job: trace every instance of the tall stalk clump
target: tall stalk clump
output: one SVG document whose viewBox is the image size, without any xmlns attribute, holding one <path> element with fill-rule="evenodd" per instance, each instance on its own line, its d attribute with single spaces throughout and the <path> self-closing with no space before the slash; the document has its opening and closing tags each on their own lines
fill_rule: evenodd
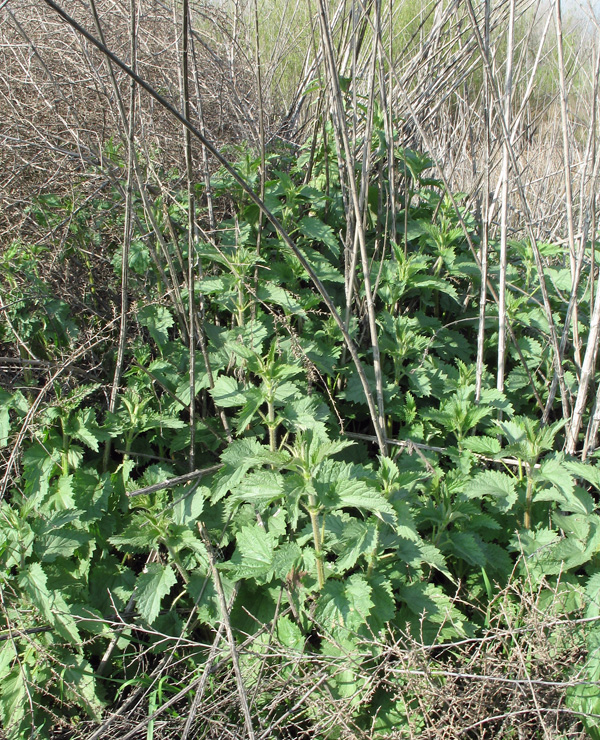
<svg viewBox="0 0 600 740">
<path fill-rule="evenodd" d="M 401 28 L 402 4 L 359 4 L 338 15 L 337 73 L 332 72 L 328 40 L 334 26 L 321 29 L 321 37 L 315 40 L 315 63 L 322 59 L 321 76 L 325 80 L 337 77 L 348 81 L 347 106 L 353 106 L 352 139 L 363 147 L 352 154 L 356 161 L 369 162 L 369 116 L 358 116 L 362 139 L 356 137 L 357 100 L 378 100 L 386 121 L 392 109 L 397 117 L 386 144 L 415 141 L 433 157 L 451 200 L 456 189 L 467 191 L 467 204 L 486 217 L 482 229 L 494 255 L 498 247 L 498 272 L 479 256 L 487 300 L 483 302 L 478 335 L 496 334 L 498 389 L 504 388 L 506 352 L 520 363 L 547 421 L 557 413 L 570 420 L 587 332 L 580 337 L 579 302 L 587 302 L 595 286 L 579 282 L 594 238 L 586 227 L 574 234 L 577 220 L 584 228 L 595 208 L 591 188 L 597 168 L 591 156 L 597 137 L 597 124 L 584 132 L 575 111 L 582 105 L 594 122 L 597 76 L 594 53 L 563 39 L 560 7 L 555 2 L 550 10 L 521 3 L 504 3 L 476 8 L 471 3 L 423 6 L 418 29 L 407 44 Z M 507 284 L 507 266 L 523 258 L 513 245 L 516 240 L 528 245 L 535 273 L 532 296 L 543 306 L 550 367 L 546 391 L 515 333 L 510 308 L 517 296 Z M 539 245 L 558 237 L 564 239 L 572 287 L 564 297 L 567 312 L 565 322 L 557 326 L 546 282 L 561 257 L 543 255 Z M 395 208 L 390 197 L 385 205 L 393 221 Z M 484 204 L 481 199 L 483 182 L 489 182 Z M 491 329 L 493 315 L 498 315 L 498 329 Z M 357 41 L 357 16 L 361 20 L 359 45 Z M 455 204 L 460 222 L 464 206 Z M 339 144 L 343 150 L 344 144 L 338 121 Z M 491 300 L 491 314 L 482 309 Z M 351 203 L 352 184 L 348 182 L 347 189 Z M 564 152 L 560 160 L 554 157 L 557 150 Z M 561 409 L 554 402 L 558 391 Z M 579 390 L 579 407 L 585 390 Z M 568 47 L 569 64 L 564 61 Z"/>
<path fill-rule="evenodd" d="M 0 715 L 10 739 L 46 738 L 74 725 L 82 738 L 183 736 L 313 737 L 462 736 L 481 730 L 491 735 L 580 739 L 598 732 L 598 566 L 600 474 L 590 461 L 600 420 L 595 367 L 600 305 L 595 243 L 600 46 L 577 45 L 562 8 L 519 1 L 402 3 L 395 0 L 176 2 L 164 5 L 138 0 L 80 5 L 44 0 L 44 5 L 3 4 L 0 90 L 7 120 L 0 185 L 10 213 L 24 212 L 3 225 L 0 343 L 0 617 Z M 14 193 L 30 176 L 33 194 L 26 205 Z M 53 178 L 35 179 L 35 167 L 54 163 Z M 582 131 L 577 118 L 583 111 L 594 125 Z"/>
</svg>

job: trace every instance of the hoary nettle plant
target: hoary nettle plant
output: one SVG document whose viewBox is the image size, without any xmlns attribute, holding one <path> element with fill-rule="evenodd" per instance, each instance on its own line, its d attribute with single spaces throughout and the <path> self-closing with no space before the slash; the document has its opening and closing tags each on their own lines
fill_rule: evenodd
<svg viewBox="0 0 600 740">
<path fill-rule="evenodd" d="M 162 285 L 143 234 L 152 230 L 139 203 L 134 206 L 142 229 L 134 241 L 131 291 L 137 292 L 139 333 L 130 342 L 130 362 L 114 414 L 99 414 L 103 399 L 96 385 L 68 393 L 56 387 L 55 399 L 37 419 L 23 448 L 22 471 L 0 509 L 0 574 L 6 626 L 0 650 L 0 709 L 11 740 L 29 737 L 33 726 L 42 735 L 58 715 L 72 722 L 85 712 L 95 717 L 142 665 L 136 658 L 174 647 L 195 669 L 203 658 L 177 641 L 187 628 L 192 641 L 212 630 L 222 615 L 209 554 L 197 526 L 200 520 L 217 552 L 216 565 L 227 599 L 238 589 L 230 619 L 236 635 L 250 634 L 277 617 L 277 638 L 294 651 L 314 651 L 346 663 L 344 671 L 332 670 L 327 692 L 350 695 L 362 686 L 360 661 L 376 660 L 379 636 L 387 624 L 430 642 L 470 635 L 487 622 L 496 583 L 503 585 L 517 566 L 535 583 L 563 581 L 574 595 L 569 608 L 597 608 L 600 524 L 596 509 L 600 478 L 595 465 L 579 463 L 556 452 L 561 428 L 536 424 L 532 383 L 541 395 L 547 391 L 538 377 L 526 378 L 512 349 L 505 395 L 491 389 L 486 375 L 481 401 L 475 403 L 474 359 L 478 270 L 439 183 L 425 179 L 428 159 L 404 150 L 404 199 L 390 250 L 378 249 L 387 225 L 378 208 L 389 184 L 383 181 L 369 191 L 367 239 L 377 300 L 387 434 L 422 444 L 418 452 L 392 446 L 390 456 L 375 458 L 370 447 L 340 435 L 340 418 L 352 432 L 371 434 L 364 393 L 335 323 L 322 306 L 301 265 L 264 221 L 257 254 L 258 210 L 242 200 L 236 217 L 223 223 L 218 241 L 200 248 L 196 296 L 202 296 L 202 331 L 207 350 L 196 354 L 196 467 L 221 468 L 196 482 L 134 496 L 128 494 L 185 472 L 189 445 L 190 366 L 188 345 L 178 333 L 179 311 L 165 300 L 147 301 L 147 287 Z M 336 235 L 346 227 L 335 153 L 319 145 L 308 181 L 309 149 L 264 186 L 268 205 L 284 222 L 338 305 L 345 306 L 343 250 Z M 543 369 L 548 361 L 541 339 L 548 328 L 535 301 L 511 302 L 521 353 Z M 0 391 L 0 446 L 7 447 L 24 420 L 32 402 L 23 393 Z M 348 324 L 371 382 L 375 378 L 363 320 L 350 315 Z M 185 257 L 185 197 L 180 194 L 171 224 L 182 242 L 169 247 Z M 523 265 L 512 266 L 514 283 L 528 287 L 527 249 L 521 244 Z M 573 690 L 574 707 L 595 708 L 599 694 Z M 28 326 L 18 290 L 11 316 L 17 329 Z M 256 180 L 260 161 L 245 157 L 244 176 Z M 218 176 L 214 192 L 230 193 L 232 179 Z M 116 636 L 101 679 L 93 673 Z M 598 631 L 590 630 L 587 648 L 593 653 Z M 244 668 L 253 676 L 252 656 L 246 656 Z M 596 676 L 597 662 L 589 661 L 588 673 Z M 227 415 L 231 440 L 220 418 Z M 356 303 L 364 302 L 359 280 Z M 182 290 L 184 316 L 189 296 Z M 559 312 L 560 294 L 551 297 Z"/>
</svg>

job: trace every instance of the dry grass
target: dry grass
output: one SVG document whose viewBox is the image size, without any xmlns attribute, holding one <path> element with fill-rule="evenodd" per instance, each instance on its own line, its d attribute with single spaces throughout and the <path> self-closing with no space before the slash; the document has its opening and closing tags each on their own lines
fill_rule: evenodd
<svg viewBox="0 0 600 740">
<path fill-rule="evenodd" d="M 123 158 L 109 158 L 106 147 L 110 141 L 116 146 L 124 143 L 122 124 L 105 58 L 44 5 L 20 0 L 3 8 L 0 38 L 0 108 L 3 124 L 0 140 L 0 243 L 31 234 L 26 209 L 40 193 L 69 194 L 76 190 L 77 199 L 106 179 L 119 178 Z M 199 121 L 198 99 L 204 106 L 202 121 L 209 138 L 220 148 L 243 141 L 257 141 L 254 84 L 249 66 L 231 54 L 227 33 L 229 20 L 213 7 L 197 3 L 194 16 L 207 30 L 196 34 L 194 71 L 195 93 L 194 120 Z M 179 107 L 178 68 L 178 30 L 173 24 L 172 11 L 166 6 L 154 3 L 139 7 L 137 70 L 169 100 Z M 161 180 L 166 172 L 179 166 L 184 158 L 180 127 L 147 96 L 139 95 L 136 136 L 146 161 L 148 179 Z M 129 18 L 127 4 L 109 1 L 98 3 L 98 13 L 108 46 L 123 59 L 128 61 Z M 94 30 L 93 15 L 77 2 L 66 2 L 63 7 L 88 29 Z M 127 96 L 128 81 L 123 74 L 115 73 L 121 94 Z M 194 158 L 200 180 L 201 160 L 196 150 Z M 95 181 L 91 174 L 94 169 L 101 173 Z M 212 28 L 215 32 L 210 39 L 205 33 Z"/>
<path fill-rule="evenodd" d="M 514 583 L 495 597 L 493 624 L 480 637 L 433 649 L 414 636 L 393 634 L 364 645 L 364 653 L 329 659 L 306 650 L 294 652 L 277 643 L 271 624 L 242 639 L 239 650 L 256 738 L 373 738 L 378 719 L 374 711 L 371 727 L 355 724 L 356 708 L 373 706 L 383 695 L 398 708 L 398 727 L 391 718 L 388 737 L 414 740 L 464 738 L 585 740 L 579 719 L 566 705 L 566 694 L 578 680 L 578 667 L 585 659 L 582 636 L 586 622 L 560 621 L 559 594 L 541 604 L 541 590 Z M 68 239 L 68 221 L 49 228 L 32 219 L 29 208 L 41 194 L 69 195 L 77 205 L 123 180 L 126 166 L 124 148 L 109 157 L 108 144 L 127 141 L 106 59 L 40 3 L 15 0 L 0 5 L 0 250 L 16 239 L 42 244 Z M 357 49 L 349 13 L 341 6 L 331 14 L 339 74 L 353 78 L 357 93 L 378 100 L 386 116 L 392 112 L 399 143 L 423 146 L 433 156 L 450 189 L 468 193 L 467 205 L 488 219 L 491 235 L 499 234 L 500 180 L 504 139 L 497 106 L 482 82 L 481 54 L 465 4 L 425 5 L 418 44 L 402 46 L 402 4 L 382 9 L 380 44 L 372 43 L 373 14 L 364 20 L 367 42 Z M 517 17 L 529 26 L 516 50 L 511 142 L 517 167 L 512 171 L 509 192 L 510 237 L 523 236 L 525 223 L 539 239 L 567 239 L 565 200 L 572 198 L 576 234 L 583 244 L 597 226 L 598 126 L 589 131 L 589 121 L 596 121 L 597 50 L 581 34 L 571 46 L 567 61 L 570 113 L 568 132 L 573 191 L 569 197 L 565 186 L 563 129 L 554 78 L 526 93 L 544 26 L 543 10 L 521 0 L 515 4 Z M 323 38 L 313 17 L 314 41 L 294 95 L 281 81 L 290 42 L 279 30 L 270 60 L 265 60 L 264 94 L 259 96 L 251 13 L 234 18 L 211 3 L 195 3 L 193 10 L 195 33 L 192 80 L 192 118 L 220 150 L 247 140 L 259 152 L 261 112 L 270 146 L 282 136 L 294 143 L 309 139 L 319 110 L 333 110 L 332 74 L 324 69 Z M 203 685 L 203 697 L 194 707 L 189 729 L 196 740 L 238 738 L 245 734 L 238 690 L 225 641 L 217 638 L 211 660 L 192 673 L 173 650 L 163 660 L 141 651 L 132 662 L 132 673 L 148 672 L 150 684 L 128 688 L 100 728 L 82 721 L 76 728 L 56 726 L 55 739 L 147 738 L 150 721 L 154 739 L 182 737 L 194 694 Z M 138 71 L 173 104 L 180 107 L 180 37 L 170 6 L 144 0 L 138 3 Z M 138 93 L 135 135 L 150 200 L 173 178 L 184 178 L 183 140 L 180 127 L 147 96 Z M 118 314 L 118 295 L 111 294 L 106 247 L 90 250 L 91 269 L 80 253 L 58 267 L 49 255 L 45 277 L 61 294 L 82 305 L 90 268 L 102 292 L 97 300 L 109 332 Z M 126 3 L 104 0 L 97 5 L 109 48 L 128 61 L 130 15 Z M 334 695 L 328 684 L 333 672 L 358 671 L 364 683 L 360 692 L 347 698 Z M 500 39 L 490 51 L 490 65 L 502 90 L 505 59 Z M 351 134 L 354 162 L 363 161 L 361 135 L 371 123 L 361 116 Z M 67 0 L 62 5 L 90 30 L 94 21 L 87 6 Z M 494 7 L 489 25 L 498 38 L 507 21 L 508 2 Z M 203 153 L 196 143 L 192 156 L 198 181 L 205 175 Z M 551 31 L 540 50 L 551 70 L 555 44 Z M 22 376 L 15 363 L 0 368 L 6 386 Z M 188 640 L 182 653 L 208 652 L 212 645 Z M 173 689 L 156 706 L 156 688 L 162 679 Z M 129 81 L 117 71 L 117 87 L 126 99 Z M 320 79 L 320 90 L 304 95 L 307 84 Z M 85 371 L 91 378 L 96 359 L 92 351 Z M 112 244 L 122 238 L 116 232 L 103 237 Z M 487 207 L 482 194 L 487 180 L 490 195 Z"/>
<path fill-rule="evenodd" d="M 249 704 L 254 736 L 263 740 L 319 739 L 369 740 L 376 737 L 392 740 L 512 740 L 586 740 L 579 715 L 567 706 L 567 693 L 582 680 L 577 668 L 585 662 L 584 636 L 589 622 L 572 613 L 568 619 L 561 617 L 564 604 L 557 588 L 552 599 L 545 585 L 534 589 L 516 581 L 497 594 L 494 603 L 495 622 L 478 637 L 431 646 L 408 634 L 384 634 L 363 643 L 362 651 L 330 658 L 312 653 L 310 643 L 295 651 L 277 642 L 275 624 L 260 625 L 255 635 L 239 635 L 238 655 L 243 669 L 245 700 Z M 222 740 L 247 736 L 227 643 L 216 632 L 209 661 L 192 672 L 187 671 L 185 656 L 210 651 L 211 645 L 184 639 L 176 655 L 169 650 L 164 658 L 142 651 L 130 671 L 148 673 L 149 679 L 124 691 L 117 709 L 107 713 L 103 725 L 83 722 L 74 727 L 55 725 L 55 740 L 146 739 L 150 725 L 154 740 L 171 740 L 184 737 L 185 726 L 194 740 Z M 332 687 L 332 677 L 351 670 L 360 688 L 349 696 L 340 696 Z M 366 709 L 371 723 L 354 719 Z M 156 689 L 162 685 L 162 699 L 157 700 Z M 380 716 L 384 706 L 391 710 L 386 717 Z M 145 637 L 160 638 L 149 632 Z"/>
</svg>

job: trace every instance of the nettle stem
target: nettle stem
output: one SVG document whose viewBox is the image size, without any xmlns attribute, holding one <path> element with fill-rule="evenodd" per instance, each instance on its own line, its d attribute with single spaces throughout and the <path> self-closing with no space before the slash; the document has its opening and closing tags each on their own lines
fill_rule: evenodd
<svg viewBox="0 0 600 740">
<path fill-rule="evenodd" d="M 313 538 L 315 553 L 318 585 L 320 590 L 324 587 L 325 581 L 325 574 L 324 570 L 321 533 L 319 532 L 318 507 L 315 494 L 309 494 L 309 504 L 308 511 L 310 516 L 313 534 Z"/>
<path fill-rule="evenodd" d="M 367 570 L 367 577 L 370 577 L 372 575 L 377 559 L 379 548 L 379 542 L 380 526 L 378 521 L 376 525 L 375 542 L 372 550 L 370 554 L 369 559 Z"/>
<path fill-rule="evenodd" d="M 181 562 L 178 554 L 172 547 L 165 543 L 164 543 L 167 550 L 170 556 L 172 561 L 183 580 L 186 585 L 188 584 L 190 579 L 188 574 L 185 568 Z"/>
<path fill-rule="evenodd" d="M 533 479 L 531 473 L 531 465 L 526 462 L 525 465 L 527 480 L 526 501 L 524 517 L 524 527 L 527 531 L 531 529 L 531 513 L 533 493 Z"/>
<path fill-rule="evenodd" d="M 63 476 L 67 476 L 69 473 L 69 469 L 68 454 L 70 442 L 69 436 L 65 432 L 63 427 L 63 434 L 61 458 L 61 472 Z"/>
<path fill-rule="evenodd" d="M 268 412 L 267 421 L 269 432 L 269 442 L 271 451 L 276 451 L 277 447 L 276 429 L 275 412 L 275 406 L 273 397 L 270 395 L 267 401 Z"/>
</svg>

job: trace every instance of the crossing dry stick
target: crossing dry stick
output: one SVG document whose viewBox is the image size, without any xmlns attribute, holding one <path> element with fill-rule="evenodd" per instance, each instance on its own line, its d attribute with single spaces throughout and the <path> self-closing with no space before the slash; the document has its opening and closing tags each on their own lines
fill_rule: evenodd
<svg viewBox="0 0 600 740">
<path fill-rule="evenodd" d="M 320 294 L 331 315 L 343 336 L 360 379 L 367 402 L 371 419 L 382 455 L 387 453 L 384 432 L 368 381 L 358 354 L 358 350 L 346 328 L 332 300 L 316 272 L 311 266 L 276 216 L 269 210 L 248 184 L 204 135 L 148 83 L 118 57 L 104 44 L 85 29 L 63 9 L 52 0 L 44 0 L 61 18 L 119 67 L 197 138 L 244 190 L 272 224 L 308 274 L 312 282 Z"/>
</svg>

